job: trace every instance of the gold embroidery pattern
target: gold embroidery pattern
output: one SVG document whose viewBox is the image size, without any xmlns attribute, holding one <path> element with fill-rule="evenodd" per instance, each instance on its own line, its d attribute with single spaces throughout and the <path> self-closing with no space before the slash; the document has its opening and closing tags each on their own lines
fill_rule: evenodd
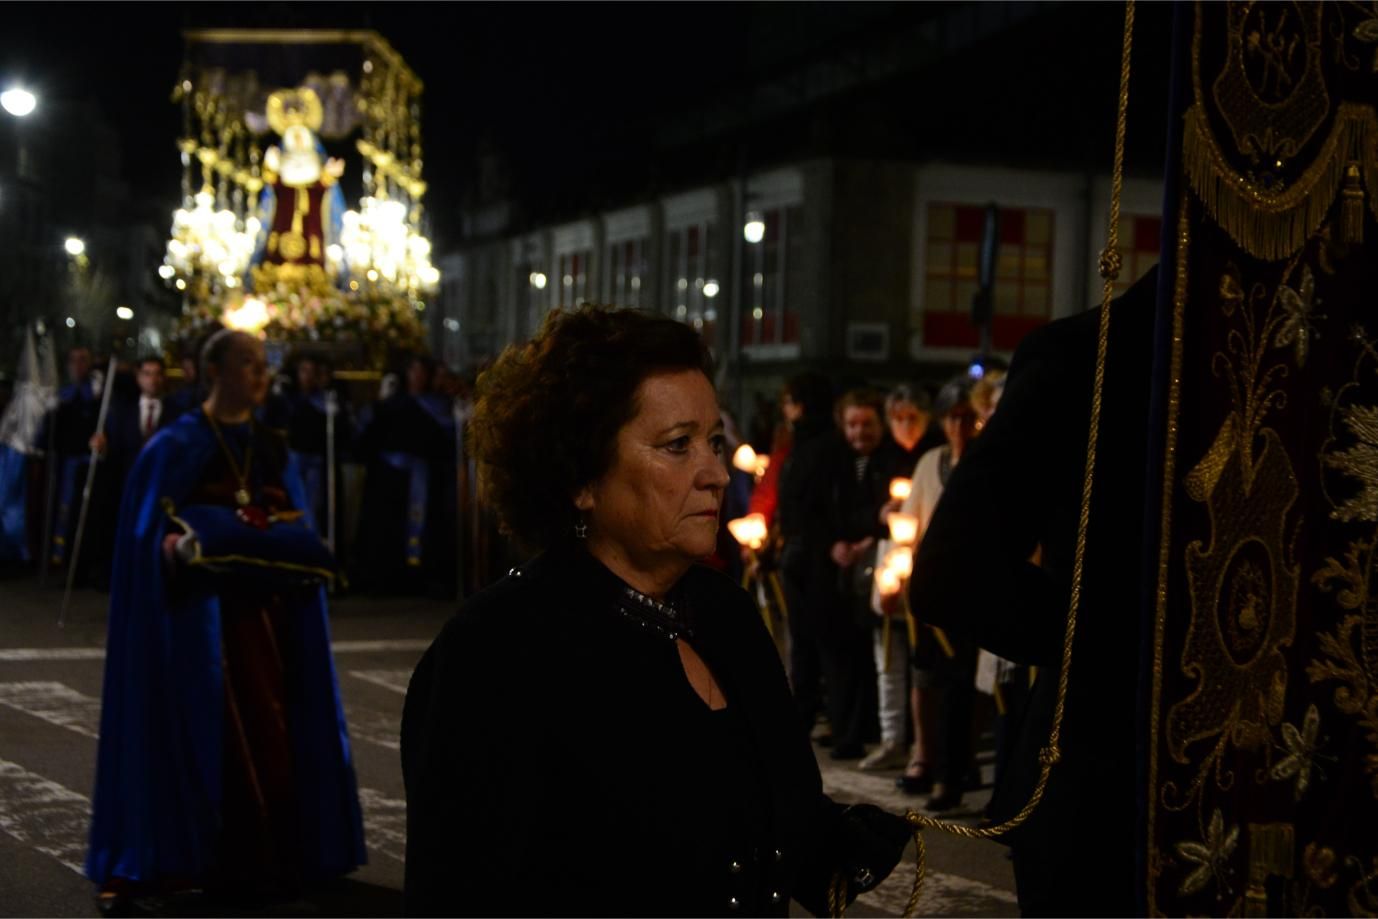
<svg viewBox="0 0 1378 919">
<path fill-rule="evenodd" d="M 1344 197 L 1343 237 L 1350 242 L 1362 241 L 1364 185 L 1370 210 L 1378 219 L 1378 118 L 1372 105 L 1344 101 L 1334 106 L 1333 119 L 1318 147 L 1303 167 L 1292 165 L 1330 117 L 1330 97 L 1322 71 L 1323 18 L 1328 17 L 1338 57 L 1346 57 L 1345 41 L 1367 42 L 1378 30 L 1364 22 L 1350 29 L 1344 17 L 1354 11 L 1337 4 L 1257 3 L 1233 1 L 1226 6 L 1226 59 L 1212 86 L 1209 103 L 1232 135 L 1240 163 L 1222 148 L 1213 129 L 1201 71 L 1203 9 L 1198 3 L 1193 53 L 1195 100 L 1184 119 L 1183 166 L 1189 185 L 1210 215 L 1246 253 L 1267 262 L 1293 257 L 1318 230 L 1338 198 Z"/>
<path fill-rule="evenodd" d="M 1213 84 L 1213 96 L 1223 119 L 1231 130 L 1238 150 L 1257 165 L 1278 167 L 1296 155 L 1326 119 L 1330 101 L 1321 70 L 1322 10 L 1321 4 L 1256 3 L 1233 1 L 1228 4 L 1226 37 L 1227 47 L 1226 63 Z"/>
<path fill-rule="evenodd" d="M 1150 914 L 1157 914 L 1158 879 L 1164 869 L 1161 853 L 1157 847 L 1156 822 L 1158 810 L 1154 803 L 1159 787 L 1158 773 L 1165 628 L 1168 604 L 1168 575 L 1171 556 L 1174 489 L 1179 428 L 1184 334 L 1184 318 L 1189 276 L 1189 255 L 1191 240 L 1191 210 L 1188 195 L 1184 191 L 1179 195 L 1173 303 L 1172 331 L 1161 512 L 1159 523 L 1159 553 L 1155 603 L 1154 646 L 1152 670 L 1152 703 L 1150 707 L 1150 753 L 1149 757 L 1147 833 L 1147 901 Z"/>
<path fill-rule="evenodd" d="M 1332 700 L 1337 711 L 1355 719 L 1370 747 L 1363 760 L 1363 769 L 1370 778 L 1372 794 L 1378 798 L 1378 592 L 1372 588 L 1378 576 L 1378 430 L 1378 406 L 1363 404 L 1364 385 L 1378 370 L 1378 353 L 1360 328 L 1350 337 L 1358 343 L 1360 352 L 1354 366 L 1351 381 L 1340 389 L 1331 406 L 1331 435 L 1321 456 L 1322 468 L 1338 471 L 1338 481 L 1327 483 L 1326 494 L 1332 506 L 1330 518 L 1345 523 L 1366 525 L 1366 534 L 1349 540 L 1341 559 L 1328 555 L 1310 580 L 1321 591 L 1332 595 L 1343 616 L 1333 631 L 1319 635 L 1319 655 L 1308 664 L 1306 672 L 1312 684 L 1335 683 Z"/>
<path fill-rule="evenodd" d="M 1349 336 L 1363 352 L 1346 387 L 1353 353 L 1342 332 L 1368 309 L 1374 292 L 1372 219 L 1378 216 L 1378 98 L 1368 65 L 1378 38 L 1378 8 L 1364 3 L 1197 3 L 1193 53 L 1194 104 L 1183 118 L 1182 185 L 1191 207 L 1180 206 L 1151 690 L 1147 825 L 1147 907 L 1150 914 L 1287 915 L 1378 914 L 1378 859 L 1372 830 L 1378 798 L 1378 349 L 1361 329 Z"/>
<path fill-rule="evenodd" d="M 1233 406 L 1201 463 L 1186 476 L 1188 496 L 1205 504 L 1209 517 L 1209 541 L 1196 540 L 1186 546 L 1185 563 L 1192 610 L 1181 662 L 1182 673 L 1197 680 L 1196 689 L 1170 709 L 1165 732 L 1170 754 L 1178 763 L 1189 763 L 1188 746 L 1226 733 L 1235 746 L 1252 750 L 1268 743 L 1271 727 L 1280 723 L 1287 684 L 1287 662 L 1281 650 L 1292 643 L 1300 568 L 1293 555 L 1296 528 L 1287 525 L 1300 488 L 1278 433 L 1262 424 L 1269 410 L 1286 402 L 1275 382 L 1288 371 L 1283 363 L 1269 364 L 1266 355 L 1276 348 L 1277 331 L 1287 317 L 1279 307 L 1280 288 L 1269 298 L 1265 284 L 1255 284 L 1245 301 L 1222 296 L 1220 310 L 1237 321 L 1227 337 L 1227 351 L 1214 354 L 1212 367 L 1227 382 Z M 1231 265 L 1220 285 L 1222 291 L 1244 289 L 1237 270 Z M 1264 301 L 1269 305 L 1260 324 L 1255 312 Z"/>
</svg>

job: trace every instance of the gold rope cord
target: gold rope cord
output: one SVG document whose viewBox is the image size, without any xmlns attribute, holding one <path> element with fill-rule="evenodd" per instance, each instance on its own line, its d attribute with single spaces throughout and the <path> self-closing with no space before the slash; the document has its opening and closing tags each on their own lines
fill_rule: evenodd
<svg viewBox="0 0 1378 919">
<path fill-rule="evenodd" d="M 1117 247 L 1121 199 L 1134 14 L 1134 0 L 1126 0 L 1109 222 L 1106 246 L 1100 257 L 1099 270 L 1104 280 L 1088 438 L 1087 452 L 1072 578 L 1072 584 L 1055 705 L 1047 744 L 1040 753 L 1040 775 L 1030 798 L 1014 817 L 996 826 L 975 827 L 907 811 L 905 817 L 913 828 L 916 851 L 915 881 L 903 915 L 908 917 L 914 914 L 920 896 L 926 868 L 926 849 L 922 835 L 924 829 L 935 829 L 972 839 L 991 839 L 1007 833 L 1027 821 L 1042 799 L 1053 767 L 1060 761 L 1060 733 L 1064 712 L 1077 618 L 1081 599 L 1085 556 L 1098 443 L 1110 318 L 1110 305 L 1122 261 Z M 835 917 L 843 913 L 830 902 Z"/>
</svg>

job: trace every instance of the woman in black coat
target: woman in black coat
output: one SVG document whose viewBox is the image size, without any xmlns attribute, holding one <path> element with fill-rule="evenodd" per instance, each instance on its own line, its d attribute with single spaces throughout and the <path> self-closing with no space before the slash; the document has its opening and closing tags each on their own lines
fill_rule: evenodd
<svg viewBox="0 0 1378 919">
<path fill-rule="evenodd" d="M 789 691 L 777 654 L 750 597 L 718 573 L 694 564 L 713 550 L 726 480 L 720 417 L 703 347 L 690 327 L 635 312 L 587 308 L 554 314 L 533 342 L 505 354 L 481 380 L 471 434 L 485 494 L 514 535 L 544 551 L 468 602 L 428 650 L 412 679 L 403 716 L 402 751 L 408 798 L 406 905 L 409 914 L 786 915 L 790 898 L 817 914 L 830 911 L 830 890 L 847 901 L 877 885 L 897 863 L 910 836 L 905 821 L 867 805 L 844 808 L 825 796 L 811 748 L 796 726 Z"/>
</svg>

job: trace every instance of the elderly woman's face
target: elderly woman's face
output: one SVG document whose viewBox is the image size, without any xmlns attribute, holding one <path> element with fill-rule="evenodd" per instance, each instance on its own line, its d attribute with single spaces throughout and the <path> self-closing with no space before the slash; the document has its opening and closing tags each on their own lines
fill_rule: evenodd
<svg viewBox="0 0 1378 919">
<path fill-rule="evenodd" d="M 725 438 L 714 388 L 699 370 L 656 374 L 641 382 L 636 395 L 637 414 L 618 432 L 613 463 L 604 475 L 577 495 L 576 504 L 589 521 L 590 537 L 624 556 L 631 564 L 649 570 L 671 563 L 688 563 L 709 556 L 716 548 L 720 506 L 729 477 L 724 460 Z"/>
</svg>

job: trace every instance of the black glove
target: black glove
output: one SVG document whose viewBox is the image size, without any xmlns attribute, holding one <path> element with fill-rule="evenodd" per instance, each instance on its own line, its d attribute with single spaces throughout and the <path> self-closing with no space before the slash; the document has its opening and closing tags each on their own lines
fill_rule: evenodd
<svg viewBox="0 0 1378 919">
<path fill-rule="evenodd" d="M 841 815 L 841 838 L 838 850 L 842 855 L 842 863 L 838 866 L 848 885 L 849 898 L 868 892 L 878 886 L 896 867 L 914 834 L 907 820 L 869 804 L 859 804 L 847 807 Z"/>
</svg>

